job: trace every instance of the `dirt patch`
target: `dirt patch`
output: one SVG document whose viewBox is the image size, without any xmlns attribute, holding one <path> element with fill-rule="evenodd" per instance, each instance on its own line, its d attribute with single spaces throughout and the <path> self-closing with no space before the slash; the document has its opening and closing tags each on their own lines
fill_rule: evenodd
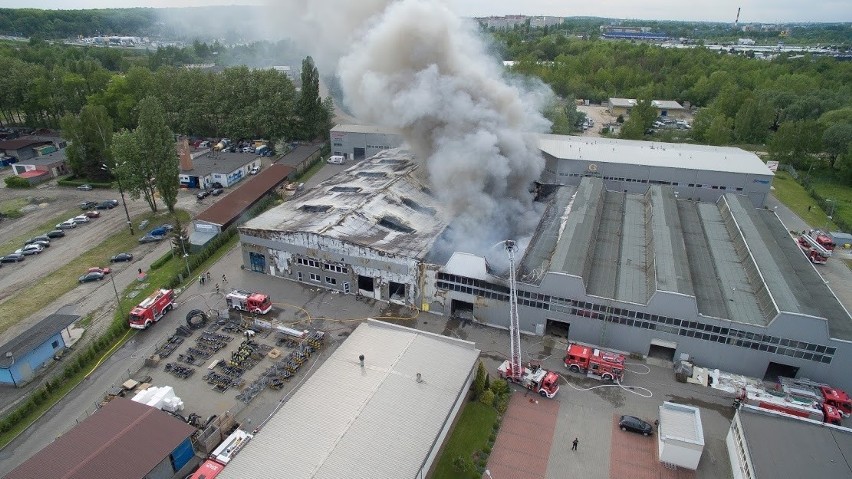
<svg viewBox="0 0 852 479">
<path fill-rule="evenodd" d="M 665 465 L 659 462 L 658 456 L 657 437 L 653 436 L 647 437 L 634 433 L 620 430 L 618 424 L 621 415 L 614 414 L 612 420 L 612 440 L 610 450 L 610 479 L 617 479 L 631 478 L 636 479 L 694 479 L 696 475 L 695 471 Z"/>
<path fill-rule="evenodd" d="M 545 479 L 547 471 L 547 465 L 559 410 L 560 402 L 541 398 L 531 393 L 516 392 L 512 396 L 487 465 L 494 478 L 533 479 Z"/>
</svg>

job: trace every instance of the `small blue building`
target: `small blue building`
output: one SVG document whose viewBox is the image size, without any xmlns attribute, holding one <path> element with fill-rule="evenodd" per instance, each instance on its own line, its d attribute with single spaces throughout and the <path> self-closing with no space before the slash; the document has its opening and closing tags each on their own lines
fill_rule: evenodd
<svg viewBox="0 0 852 479">
<path fill-rule="evenodd" d="M 53 360 L 54 356 L 66 348 L 69 344 L 70 336 L 67 331 L 70 325 L 79 319 L 79 315 L 52 314 L 15 338 L 0 346 L 0 385 L 12 385 L 17 387 L 26 384 L 43 365 Z"/>
</svg>

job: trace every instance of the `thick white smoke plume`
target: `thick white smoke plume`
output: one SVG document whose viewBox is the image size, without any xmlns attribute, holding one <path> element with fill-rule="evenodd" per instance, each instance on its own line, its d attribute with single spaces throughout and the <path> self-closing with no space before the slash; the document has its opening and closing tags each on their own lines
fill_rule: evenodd
<svg viewBox="0 0 852 479">
<path fill-rule="evenodd" d="M 529 132 L 546 131 L 550 124 L 538 112 L 550 91 L 531 92 L 507 82 L 499 62 L 487 54 L 485 44 L 472 22 L 461 20 L 437 0 L 414 0 L 355 2 L 311 0 L 303 5 L 309 15 L 328 22 L 334 29 L 331 33 L 320 27 L 321 53 L 340 53 L 326 44 L 331 38 L 335 46 L 346 48 L 335 67 L 347 105 L 360 122 L 401 129 L 408 143 L 423 162 L 435 197 L 453 216 L 451 227 L 438 247 L 485 254 L 495 242 L 508 238 L 518 239 L 531 234 L 538 219 L 529 189 L 543 169 L 543 160 Z M 329 62 L 318 58 L 318 65 Z"/>
</svg>

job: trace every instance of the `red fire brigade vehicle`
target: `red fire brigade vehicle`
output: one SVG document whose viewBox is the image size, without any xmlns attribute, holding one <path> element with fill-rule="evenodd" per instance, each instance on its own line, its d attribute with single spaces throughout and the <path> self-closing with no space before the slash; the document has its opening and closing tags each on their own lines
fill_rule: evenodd
<svg viewBox="0 0 852 479">
<path fill-rule="evenodd" d="M 173 308 L 174 296 L 173 290 L 167 289 L 160 289 L 153 293 L 131 310 L 129 317 L 129 324 L 131 328 L 140 329 L 146 329 L 159 320 L 169 311 Z"/>
<path fill-rule="evenodd" d="M 815 238 L 808 234 L 801 234 L 797 241 L 799 246 L 810 261 L 815 264 L 825 264 L 832 253 L 831 249 L 827 248 L 826 246 L 831 244 L 831 240 L 824 236 L 819 236 Z M 823 241 L 818 241 L 818 238 L 823 238 Z"/>
<path fill-rule="evenodd" d="M 272 307 L 272 303 L 270 297 L 266 294 L 255 292 L 249 292 L 241 290 L 234 290 L 226 295 L 226 302 L 229 308 L 253 313 L 264 314 L 268 313 Z"/>
<path fill-rule="evenodd" d="M 565 366 L 571 371 L 585 374 L 589 377 L 593 377 L 600 380 L 609 381 L 623 381 L 625 355 L 574 343 L 571 343 L 568 348 L 564 360 Z"/>
<path fill-rule="evenodd" d="M 782 391 L 775 390 L 753 385 L 749 385 L 740 389 L 734 401 L 734 408 L 739 407 L 741 403 L 765 409 L 772 410 L 792 415 L 837 425 L 841 424 L 842 414 L 838 409 L 828 404 L 804 398 L 792 396 Z"/>
<path fill-rule="evenodd" d="M 787 394 L 794 397 L 816 401 L 821 404 L 826 404 L 837 409 L 845 416 L 852 415 L 852 400 L 844 390 L 832 387 L 828 384 L 820 383 L 803 378 L 798 379 L 781 377 L 780 380 L 780 388 Z"/>
</svg>

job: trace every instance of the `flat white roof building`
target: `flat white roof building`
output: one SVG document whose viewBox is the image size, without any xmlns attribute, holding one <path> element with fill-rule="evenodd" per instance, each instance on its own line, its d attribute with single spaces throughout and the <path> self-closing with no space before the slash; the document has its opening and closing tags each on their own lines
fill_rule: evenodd
<svg viewBox="0 0 852 479">
<path fill-rule="evenodd" d="M 658 452 L 660 462 L 671 464 L 691 470 L 696 470 L 705 445 L 702 425 L 699 408 L 695 407 L 668 402 L 664 402 L 659 408 Z"/>
<path fill-rule="evenodd" d="M 340 478 L 389 479 L 425 477 L 441 446 L 471 384 L 479 354 L 473 343 L 369 319 L 357 328 L 349 337 L 296 392 L 221 473 L 220 478 L 286 477 L 290 479 L 336 479 Z M 359 363 L 359 355 L 364 355 L 364 366 Z"/>
</svg>

